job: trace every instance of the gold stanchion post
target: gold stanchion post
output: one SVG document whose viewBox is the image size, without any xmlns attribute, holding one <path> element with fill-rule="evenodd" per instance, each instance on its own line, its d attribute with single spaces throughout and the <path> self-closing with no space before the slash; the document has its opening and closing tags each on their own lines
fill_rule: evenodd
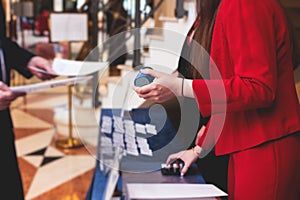
<svg viewBox="0 0 300 200">
<path fill-rule="evenodd" d="M 57 139 L 56 141 L 56 145 L 57 147 L 66 149 L 75 148 L 83 146 L 83 144 L 81 140 L 76 138 L 73 138 L 73 130 L 72 113 L 72 91 L 73 85 L 69 85 L 71 86 L 68 86 L 68 119 L 69 137 L 67 138 L 61 139 Z"/>
<path fill-rule="evenodd" d="M 69 85 L 68 88 L 68 122 L 69 134 L 68 138 L 61 139 L 57 139 L 55 142 L 57 147 L 65 149 L 77 148 L 83 146 L 83 142 L 79 139 L 75 138 L 73 138 L 73 122 L 72 117 L 73 119 L 72 112 L 72 91 L 73 85 Z M 70 46 L 70 42 L 68 42 L 69 49 L 67 50 L 71 51 Z"/>
</svg>

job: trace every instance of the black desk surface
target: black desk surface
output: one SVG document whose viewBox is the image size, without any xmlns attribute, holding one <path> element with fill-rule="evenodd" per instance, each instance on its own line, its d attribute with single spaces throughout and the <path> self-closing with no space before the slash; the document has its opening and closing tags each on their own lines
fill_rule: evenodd
<svg viewBox="0 0 300 200">
<path fill-rule="evenodd" d="M 122 173 L 122 193 L 125 199 L 126 199 L 127 195 L 127 191 L 126 184 L 129 183 L 183 183 L 187 184 L 196 183 L 206 183 L 200 174 L 196 165 L 192 165 L 189 170 L 188 174 L 183 177 L 181 177 L 177 175 L 162 175 L 160 171 L 161 170 L 153 171 L 155 172 L 134 173 Z"/>
</svg>

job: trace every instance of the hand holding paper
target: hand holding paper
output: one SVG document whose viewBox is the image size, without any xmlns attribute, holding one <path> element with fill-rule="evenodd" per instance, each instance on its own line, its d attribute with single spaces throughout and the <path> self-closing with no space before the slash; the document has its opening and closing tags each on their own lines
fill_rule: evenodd
<svg viewBox="0 0 300 200">
<path fill-rule="evenodd" d="M 20 96 L 23 96 L 27 93 L 21 92 L 15 92 L 11 91 L 9 87 L 7 85 L 0 81 L 0 110 L 2 110 L 7 109 L 12 101 L 13 101 Z"/>
<path fill-rule="evenodd" d="M 30 61 L 29 61 L 27 66 L 28 68 L 31 72 L 33 74 L 37 77 L 42 80 L 49 80 L 55 78 L 56 76 L 54 73 L 53 69 L 52 69 L 50 61 L 47 60 L 39 56 L 35 56 L 33 57 L 32 57 Z"/>
<path fill-rule="evenodd" d="M 70 60 L 64 59 L 60 59 L 56 58 L 53 60 L 52 67 L 52 71 L 46 70 L 32 66 L 30 68 L 31 70 L 35 70 L 37 72 L 50 75 L 63 76 L 83 76 L 92 74 L 101 70 L 108 66 L 108 62 L 97 62 L 77 61 Z"/>
</svg>

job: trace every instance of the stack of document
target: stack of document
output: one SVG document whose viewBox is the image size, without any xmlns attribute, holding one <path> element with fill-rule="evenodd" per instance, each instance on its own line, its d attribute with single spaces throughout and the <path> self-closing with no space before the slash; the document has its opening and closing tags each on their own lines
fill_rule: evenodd
<svg viewBox="0 0 300 200">
<path fill-rule="evenodd" d="M 175 200 L 178 199 L 187 199 L 210 200 L 216 200 L 217 197 L 222 197 L 227 196 L 227 194 L 215 186 L 211 184 L 181 184 L 173 183 L 175 184 L 160 183 L 156 184 L 150 183 L 128 183 L 127 188 L 128 196 L 130 200 L 135 200 L 150 199 L 154 200 L 171 199 Z"/>
<path fill-rule="evenodd" d="M 10 87 L 10 88 L 13 92 L 17 92 L 32 93 L 37 92 L 48 89 L 61 86 L 73 85 L 82 81 L 86 81 L 92 78 L 92 76 L 86 76 L 82 77 L 75 77 L 63 79 L 61 79 L 50 81 L 46 81 L 38 83 L 25 85 L 19 86 Z"/>
<path fill-rule="evenodd" d="M 14 92 L 19 92 L 32 93 L 51 88 L 56 87 L 69 85 L 73 85 L 80 82 L 88 80 L 92 78 L 91 74 L 98 72 L 108 66 L 108 62 L 95 62 L 77 61 L 62 59 L 55 58 L 52 65 L 52 68 L 54 72 L 49 75 L 58 76 L 68 76 L 69 78 L 60 79 L 56 79 L 49 81 L 45 81 L 40 83 L 24 85 L 23 86 L 9 87 Z M 33 70 L 37 71 L 41 73 L 49 74 L 49 73 L 45 70 L 30 66 L 28 67 Z"/>
<path fill-rule="evenodd" d="M 65 59 L 61 59 L 55 58 L 52 64 L 52 68 L 54 72 L 55 73 L 51 75 L 66 76 L 84 76 L 89 75 L 93 73 L 98 72 L 106 67 L 108 67 L 108 62 L 99 62 L 81 61 L 77 61 Z M 34 67 L 29 67 L 32 69 L 40 72 L 49 74 L 49 73 L 41 69 Z"/>
</svg>

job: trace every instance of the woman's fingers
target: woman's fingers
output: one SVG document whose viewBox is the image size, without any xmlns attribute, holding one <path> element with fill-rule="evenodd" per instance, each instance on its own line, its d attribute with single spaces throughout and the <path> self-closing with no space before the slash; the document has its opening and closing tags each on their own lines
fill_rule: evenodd
<svg viewBox="0 0 300 200">
<path fill-rule="evenodd" d="M 198 158 L 196 154 L 194 153 L 192 149 L 189 150 L 181 151 L 177 153 L 173 154 L 170 155 L 167 159 L 166 164 L 168 165 L 172 163 L 178 159 L 182 160 L 184 163 L 184 165 L 181 171 L 181 174 L 182 176 L 186 174 L 188 170 L 192 163 L 196 161 Z"/>
<path fill-rule="evenodd" d="M 183 168 L 181 170 L 181 176 L 184 176 L 187 172 L 192 163 L 191 162 L 187 162 L 187 160 L 184 164 Z"/>
<path fill-rule="evenodd" d="M 178 153 L 173 154 L 169 155 L 169 157 L 167 159 L 166 164 L 169 165 L 178 159 Z"/>
<path fill-rule="evenodd" d="M 152 69 L 141 69 L 140 71 L 142 72 L 140 73 L 147 74 L 156 78 L 159 78 L 163 73 L 160 72 Z"/>
</svg>

